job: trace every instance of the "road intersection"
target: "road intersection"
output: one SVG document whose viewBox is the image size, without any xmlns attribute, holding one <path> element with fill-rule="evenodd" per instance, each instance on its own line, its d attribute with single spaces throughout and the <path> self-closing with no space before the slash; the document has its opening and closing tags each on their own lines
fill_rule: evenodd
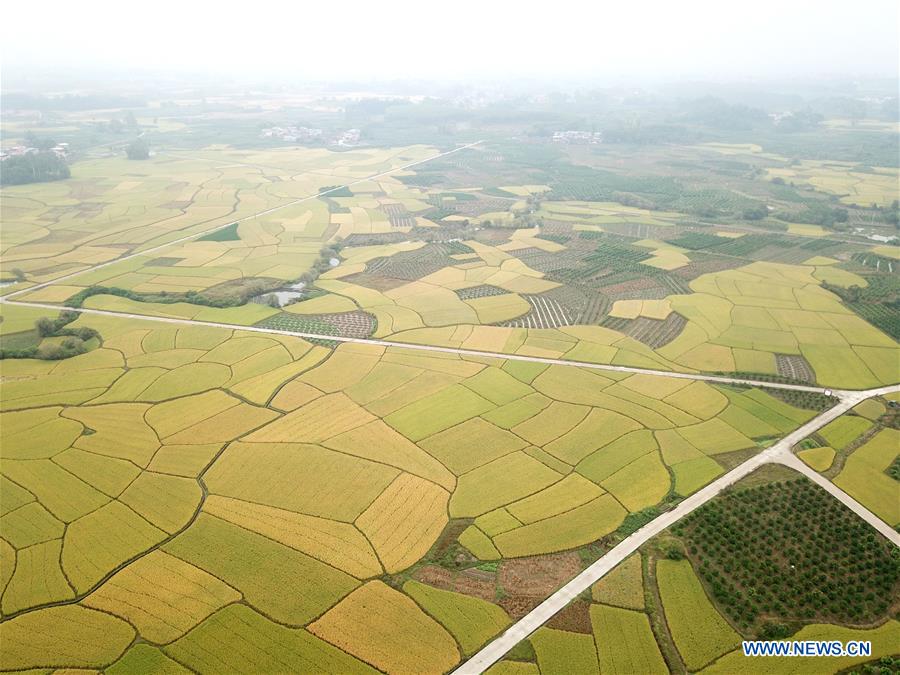
<svg viewBox="0 0 900 675">
<path fill-rule="evenodd" d="M 900 391 L 900 384 L 864 391 L 843 391 L 834 393 L 840 400 L 838 404 L 823 412 L 770 447 L 741 464 L 681 502 L 626 538 L 514 624 L 500 636 L 488 644 L 454 671 L 454 675 L 478 675 L 501 659 L 517 644 L 531 634 L 645 543 L 710 500 L 725 489 L 764 465 L 771 463 L 783 464 L 801 473 L 825 489 L 877 530 L 896 546 L 900 546 L 900 534 L 870 511 L 805 464 L 792 453 L 792 447 L 862 401 L 875 396 Z"/>
</svg>

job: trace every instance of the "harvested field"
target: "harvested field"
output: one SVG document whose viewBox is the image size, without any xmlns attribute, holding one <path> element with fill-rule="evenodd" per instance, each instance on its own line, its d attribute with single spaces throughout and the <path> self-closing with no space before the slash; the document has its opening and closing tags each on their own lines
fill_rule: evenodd
<svg viewBox="0 0 900 675">
<path fill-rule="evenodd" d="M 548 628 L 582 634 L 591 634 L 590 609 L 590 603 L 579 600 L 575 600 L 568 605 L 545 624 Z"/>
<path fill-rule="evenodd" d="M 493 602 L 496 595 L 496 574 L 472 568 L 456 572 L 434 565 L 427 565 L 416 569 L 412 576 L 416 580 L 434 587 L 455 592 Z"/>
<path fill-rule="evenodd" d="M 519 596 L 543 598 L 554 592 L 582 570 L 581 561 L 577 553 L 567 552 L 505 561 L 499 569 L 498 582 L 507 593 Z"/>
</svg>

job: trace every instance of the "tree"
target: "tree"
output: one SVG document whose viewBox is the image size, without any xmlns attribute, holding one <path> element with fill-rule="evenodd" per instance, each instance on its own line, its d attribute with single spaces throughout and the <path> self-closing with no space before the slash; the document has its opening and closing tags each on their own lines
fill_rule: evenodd
<svg viewBox="0 0 900 675">
<path fill-rule="evenodd" d="M 131 142 L 126 148 L 126 154 L 129 160 L 144 160 L 148 159 L 150 155 L 149 151 L 149 147 L 144 139 L 139 137 Z"/>
<path fill-rule="evenodd" d="M 9 157 L 4 161 L 0 175 L 0 183 L 7 185 L 18 185 L 39 182 L 54 181 L 69 178 L 71 174 L 68 166 L 64 160 L 51 152 L 31 152 L 27 154 Z"/>
<path fill-rule="evenodd" d="M 56 141 L 48 137 L 42 137 L 29 130 L 24 135 L 25 144 L 29 147 L 37 148 L 39 151 L 46 152 L 56 145 Z"/>
<path fill-rule="evenodd" d="M 762 204 L 758 204 L 743 210 L 743 218 L 747 220 L 760 220 L 765 218 L 768 214 L 768 209 L 766 205 Z"/>
<path fill-rule="evenodd" d="M 39 335 L 43 337 L 53 336 L 56 332 L 57 326 L 55 321 L 46 317 L 40 317 L 35 323 L 35 327 Z"/>
</svg>

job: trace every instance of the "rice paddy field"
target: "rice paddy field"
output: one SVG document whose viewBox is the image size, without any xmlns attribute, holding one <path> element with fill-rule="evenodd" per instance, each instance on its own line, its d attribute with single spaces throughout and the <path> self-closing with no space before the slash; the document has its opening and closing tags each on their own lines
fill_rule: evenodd
<svg viewBox="0 0 900 675">
<path fill-rule="evenodd" d="M 635 529 L 811 419 L 829 402 L 825 397 L 655 375 L 582 368 L 573 361 L 684 373 L 721 373 L 853 390 L 896 383 L 899 349 L 888 320 L 870 323 L 849 295 L 892 289 L 893 266 L 868 266 L 858 254 L 896 259 L 896 247 L 830 240 L 826 234 L 703 230 L 684 208 L 635 207 L 593 192 L 497 167 L 501 185 L 478 180 L 480 165 L 503 153 L 489 146 L 394 172 L 439 152 L 435 146 L 413 145 L 381 149 L 240 149 L 224 146 L 156 153 L 150 160 L 86 159 L 70 181 L 4 188 L 3 279 L 19 301 L 0 304 L 0 658 L 1 670 L 324 672 L 449 672 Z M 515 650 L 495 672 L 577 673 L 737 672 L 739 640 L 754 631 L 726 611 L 684 536 L 674 534 L 627 560 Z M 886 401 L 870 402 L 828 424 L 797 454 L 894 526 L 896 435 Z M 868 638 L 882 655 L 898 640 L 897 623 L 876 613 L 869 626 L 840 624 L 847 635 Z M 795 626 L 801 635 L 819 636 L 839 615 Z M 875 172 L 853 188 L 866 200 L 882 189 Z M 47 328 L 65 307 L 90 310 Z M 467 350 L 466 354 L 410 349 L 422 345 Z M 539 357 L 565 363 L 525 362 L 505 356 Z"/>
<path fill-rule="evenodd" d="M 741 640 L 763 638 L 798 640 L 870 640 L 873 654 L 868 657 L 766 659 L 766 669 L 773 673 L 817 673 L 859 672 L 859 665 L 893 655 L 900 636 L 900 627 L 890 607 L 900 578 L 892 544 L 878 536 L 867 537 L 868 526 L 814 484 L 785 469 L 775 472 L 766 469 L 743 480 L 631 555 L 593 585 L 589 598 L 579 597 L 558 615 L 583 616 L 583 621 L 542 626 L 487 672 L 558 673 L 562 649 L 570 650 L 580 672 L 651 673 L 690 672 L 715 673 L 758 672 L 758 661 L 742 655 Z M 786 557 L 767 548 L 768 537 L 777 536 L 775 525 L 797 518 L 823 522 L 814 535 L 794 538 Z M 869 585 L 874 569 L 882 588 L 872 596 L 854 592 L 850 599 L 827 592 L 833 586 Z M 794 577 L 777 582 L 787 565 L 793 570 Z M 841 552 L 849 547 L 855 551 L 848 558 Z M 753 619 L 745 612 L 755 606 Z M 760 587 L 760 578 L 773 583 Z"/>
<path fill-rule="evenodd" d="M 541 184 L 506 185 L 501 189 L 470 188 L 458 193 L 415 184 L 418 167 L 365 180 L 435 153 L 433 147 L 411 147 L 332 154 L 326 151 L 236 151 L 224 147 L 158 156 L 138 174 L 118 160 L 98 160 L 85 168 L 90 194 L 81 195 L 73 183 L 12 188 L 5 202 L 14 207 L 2 253 L 6 268 L 17 266 L 25 280 L 11 289 L 85 271 L 17 297 L 26 301 L 84 306 L 92 309 L 251 326 L 260 325 L 314 334 L 362 337 L 689 372 L 734 372 L 805 378 L 827 387 L 866 388 L 898 381 L 896 336 L 884 332 L 891 320 L 837 294 L 884 283 L 893 272 L 852 264 L 846 256 L 862 248 L 840 242 L 721 230 L 715 235 L 692 230 L 681 212 L 643 209 L 608 201 L 551 200 Z M 185 186 L 206 185 L 193 202 L 175 198 L 160 185 L 163 175 Z M 523 195 L 533 200 L 529 227 L 503 227 L 496 214 L 517 218 Z M 234 205 L 229 211 L 194 211 L 207 191 Z M 222 229 L 142 254 L 170 240 L 218 227 Z M 136 220 L 128 199 L 144 205 L 146 221 Z M 69 206 L 98 208 L 95 217 L 77 216 Z M 285 304 L 268 293 L 294 288 Z M 60 196 L 34 194 L 27 203 L 28 190 L 56 190 Z M 181 204 L 177 219 L 164 211 L 174 203 Z M 43 211 L 27 208 L 28 203 L 56 205 Z M 77 230 L 57 212 L 78 220 Z"/>
<path fill-rule="evenodd" d="M 896 168 L 878 167 L 861 170 L 846 162 L 835 162 L 804 160 L 798 166 L 787 169 L 769 169 L 769 176 L 791 181 L 803 182 L 821 191 L 839 196 L 841 202 L 846 204 L 864 206 L 876 205 L 887 206 L 896 198 L 898 173 Z"/>
<path fill-rule="evenodd" d="M 124 159 L 92 160 L 78 164 L 77 178 L 64 183 L 23 185 L 3 188 L 5 234 L 1 253 L 6 267 L 22 270 L 28 282 L 43 282 L 167 243 L 191 234 L 208 231 L 241 220 L 239 226 L 167 248 L 164 255 L 140 256 L 85 277 L 66 289 L 70 296 L 87 285 L 103 284 L 142 293 L 174 293 L 205 289 L 249 276 L 287 280 L 300 276 L 317 256 L 322 243 L 337 232 L 343 235 L 353 226 L 353 216 L 343 225 L 330 220 L 327 205 L 321 200 L 310 200 L 280 210 L 278 220 L 249 216 L 312 196 L 331 186 L 345 184 L 425 158 L 436 150 L 420 146 L 390 150 L 373 150 L 339 154 L 323 150 L 247 152 L 219 149 L 189 153 L 173 151 L 136 165 Z M 34 294 L 32 300 L 61 300 L 61 286 Z M 357 219 L 371 232 L 372 226 L 364 208 L 359 206 Z"/>
<path fill-rule="evenodd" d="M 219 669 L 215 646 L 251 639 L 239 654 L 246 667 L 406 671 L 414 666 L 441 673 L 456 665 L 556 587 L 558 575 L 577 571 L 599 543 L 618 535 L 628 517 L 693 492 L 763 445 L 766 438 L 787 432 L 814 414 L 756 389 L 735 389 L 647 375 L 632 375 L 349 343 L 330 348 L 294 337 L 201 326 L 171 326 L 147 320 L 82 315 L 71 327 L 91 326 L 102 336 L 98 348 L 61 361 L 13 359 L 3 361 L 2 446 L 2 668 L 127 668 L 133 663 L 176 663 L 204 671 Z M 34 314 L 26 307 L 4 305 L 4 326 L 28 325 Z M 541 653 L 546 664 L 569 643 L 550 632 Z M 605 632 L 631 619 L 604 615 L 597 619 Z M 633 593 L 610 603 L 635 604 Z M 536 577 L 525 570 L 543 564 Z"/>
<path fill-rule="evenodd" d="M 889 400 L 870 399 L 863 404 L 836 419 L 821 429 L 812 437 L 804 440 L 796 447 L 797 455 L 814 469 L 822 473 L 842 489 L 891 526 L 900 525 L 900 483 L 896 467 L 900 462 L 900 433 L 897 428 L 896 415 Z"/>
</svg>

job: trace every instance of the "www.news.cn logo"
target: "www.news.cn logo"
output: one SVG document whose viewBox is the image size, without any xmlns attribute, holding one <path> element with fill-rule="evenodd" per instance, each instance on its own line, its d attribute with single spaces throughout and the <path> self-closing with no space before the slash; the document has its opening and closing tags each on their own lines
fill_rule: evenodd
<svg viewBox="0 0 900 675">
<path fill-rule="evenodd" d="M 742 644 L 744 656 L 777 656 L 798 657 L 802 656 L 825 657 L 844 657 L 871 656 L 871 641 L 849 641 L 845 643 L 838 641 L 809 641 L 744 641 Z"/>
</svg>

